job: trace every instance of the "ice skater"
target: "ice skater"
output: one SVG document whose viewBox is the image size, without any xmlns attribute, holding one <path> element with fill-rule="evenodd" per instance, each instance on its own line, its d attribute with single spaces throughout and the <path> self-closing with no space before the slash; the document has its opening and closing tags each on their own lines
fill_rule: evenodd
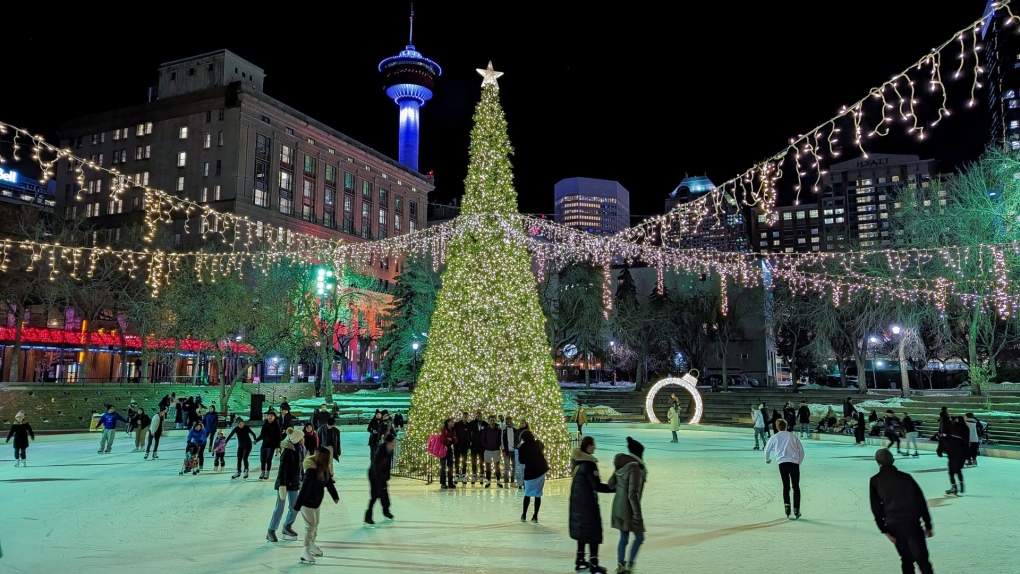
<svg viewBox="0 0 1020 574">
<path fill-rule="evenodd" d="M 761 438 L 761 444 L 763 445 L 767 443 L 767 434 L 765 426 L 764 414 L 764 404 L 762 403 L 756 408 L 752 407 L 751 411 L 752 425 L 754 433 L 755 445 L 753 450 L 760 450 L 759 441 L 759 435 Z"/>
<path fill-rule="evenodd" d="M 116 427 L 118 420 L 125 423 L 129 422 L 123 416 L 116 412 L 115 406 L 111 404 L 107 407 L 107 412 L 97 419 L 95 428 L 103 427 L 101 440 L 98 454 L 110 454 L 114 440 L 116 436 Z"/>
<path fill-rule="evenodd" d="M 875 458 L 880 470 L 870 480 L 870 505 L 879 530 L 894 544 L 901 559 L 901 566 L 903 574 L 914 574 L 914 563 L 919 567 L 921 574 L 933 574 L 925 539 L 933 536 L 932 521 L 923 491 L 911 475 L 898 470 L 893 464 L 894 460 L 892 453 L 886 448 L 877 450 Z M 922 531 L 921 521 L 924 525 Z"/>
<path fill-rule="evenodd" d="M 583 436 L 583 426 L 588 423 L 588 420 L 586 412 L 586 406 L 582 404 L 578 407 L 576 412 L 572 420 L 576 423 L 577 427 L 577 436 L 579 437 Z"/>
<path fill-rule="evenodd" d="M 811 413 L 806 401 L 801 400 L 797 414 L 800 427 L 800 438 L 810 438 L 810 419 Z"/>
<path fill-rule="evenodd" d="M 302 442 L 304 437 L 303 432 L 297 429 L 292 429 L 288 434 L 288 439 L 281 442 L 281 453 L 279 470 L 275 485 L 278 495 L 267 533 L 267 541 L 274 543 L 278 541 L 275 533 L 286 508 L 287 514 L 282 531 L 284 540 L 297 540 L 297 534 L 292 527 L 296 517 L 296 512 L 295 508 L 300 488 L 300 477 L 302 461 L 298 458 L 296 445 Z"/>
<path fill-rule="evenodd" d="M 534 511 L 531 522 L 538 523 L 538 514 L 540 509 L 546 475 L 549 469 L 549 465 L 544 454 L 544 446 L 542 442 L 537 440 L 529 429 L 521 433 L 521 443 L 517 450 L 521 464 L 523 464 L 524 494 L 521 522 L 525 522 L 531 500 L 535 499 Z"/>
<path fill-rule="evenodd" d="M 884 448 L 891 448 L 894 443 L 898 454 L 904 454 L 901 450 L 900 430 L 901 422 L 899 418 L 897 418 L 892 410 L 887 410 L 885 414 L 883 427 L 886 440 L 890 442 Z"/>
<path fill-rule="evenodd" d="M 15 467 L 23 466 L 27 466 L 26 451 L 29 445 L 29 439 L 34 440 L 34 432 L 29 423 L 25 421 L 26 417 L 24 411 L 19 411 L 15 416 L 15 422 L 11 427 L 7 436 L 5 443 L 10 441 L 13 436 L 14 440 L 14 447 Z"/>
<path fill-rule="evenodd" d="M 168 407 L 163 406 L 156 416 L 152 418 L 151 422 L 149 426 L 149 431 L 144 459 L 146 461 L 149 457 L 151 447 L 152 459 L 158 459 L 158 452 L 159 442 L 163 432 L 164 425 L 167 415 Z"/>
<path fill-rule="evenodd" d="M 141 451 L 144 444 L 146 436 L 149 431 L 149 426 L 151 423 L 151 418 L 145 412 L 144 408 L 139 408 L 132 418 L 132 424 L 135 430 L 135 447 L 132 452 L 137 452 Z"/>
<path fill-rule="evenodd" d="M 969 448 L 967 442 L 968 430 L 961 417 L 956 417 L 948 432 L 940 435 L 939 445 L 936 452 L 940 459 L 944 454 L 948 460 L 948 472 L 950 477 L 951 487 L 945 494 L 956 496 L 965 492 L 962 470 L 969 455 Z M 957 477 L 960 481 L 957 486 Z"/>
<path fill-rule="evenodd" d="M 235 425 L 226 438 L 226 442 L 236 435 L 237 441 L 237 466 L 235 474 L 230 479 L 236 479 L 242 476 L 242 465 L 243 467 L 243 478 L 247 480 L 249 472 L 249 463 L 248 459 L 252 449 L 253 440 L 257 442 L 258 438 L 250 427 L 248 427 L 242 417 L 237 417 L 235 421 Z"/>
<path fill-rule="evenodd" d="M 858 446 L 866 446 L 866 429 L 867 423 L 864 411 L 855 411 L 853 415 L 856 422 L 854 430 L 855 440 L 855 444 Z"/>
<path fill-rule="evenodd" d="M 599 564 L 598 547 L 603 541 L 603 529 L 599 503 L 597 496 L 599 492 L 606 493 L 615 492 L 615 489 L 601 482 L 598 469 L 598 461 L 593 455 L 596 448 L 594 437 L 586 436 L 581 441 L 580 446 L 571 452 L 572 474 L 573 475 L 569 502 L 569 529 L 570 537 L 578 542 L 575 560 L 575 571 L 587 569 L 592 573 L 607 573 L 606 569 Z M 585 545 L 589 549 L 587 561 L 585 559 Z"/>
<path fill-rule="evenodd" d="M 268 480 L 271 472 L 273 457 L 277 454 L 281 454 L 281 446 L 284 432 L 273 411 L 266 412 L 266 418 L 260 430 L 260 434 L 255 443 L 261 442 L 260 455 L 260 460 L 261 472 L 259 480 Z"/>
<path fill-rule="evenodd" d="M 617 574 L 631 574 L 634 568 L 636 557 L 645 537 L 641 499 L 647 476 L 647 471 L 643 462 L 644 445 L 627 436 L 628 454 L 620 453 L 614 457 L 614 473 L 610 478 L 608 485 L 616 491 L 612 505 L 611 526 L 621 531 L 617 550 Z M 634 540 L 627 555 L 627 548 L 631 532 L 634 534 Z"/>
<path fill-rule="evenodd" d="M 671 405 L 667 412 L 667 416 L 670 427 L 670 430 L 672 434 L 672 438 L 671 443 L 678 443 L 678 431 L 680 430 L 679 417 L 676 407 Z"/>
<path fill-rule="evenodd" d="M 911 444 L 913 444 L 914 450 L 913 458 L 919 457 L 917 441 L 918 432 L 915 421 L 908 415 L 910 414 L 904 412 L 901 421 L 906 447 L 905 455 L 910 455 L 910 450 Z"/>
<path fill-rule="evenodd" d="M 500 463 L 502 458 L 500 450 L 501 444 L 501 430 L 498 425 L 495 415 L 491 415 L 488 421 L 488 425 L 481 433 L 480 440 L 483 450 L 485 473 L 485 488 L 490 488 L 493 474 L 493 467 L 495 467 L 495 474 L 498 488 L 503 488 L 503 475 L 501 472 Z"/>
<path fill-rule="evenodd" d="M 788 519 L 796 520 L 801 517 L 800 509 L 801 495 L 799 484 L 800 473 L 799 469 L 804 457 L 804 452 L 802 444 L 795 434 L 787 430 L 786 420 L 778 420 L 777 425 L 778 432 L 770 438 L 764 449 L 765 462 L 769 465 L 774 457 L 778 464 L 783 485 L 783 494 L 785 513 Z M 793 514 L 791 517 L 791 507 L 790 492 L 791 486 L 793 491 Z"/>
<path fill-rule="evenodd" d="M 207 440 L 207 432 L 202 422 L 198 421 L 192 428 L 187 435 L 187 447 L 194 445 L 198 460 L 198 466 L 194 473 L 197 475 L 200 471 L 204 469 L 204 450 Z"/>
<path fill-rule="evenodd" d="M 455 481 L 456 476 L 454 451 L 458 440 L 455 428 L 455 419 L 452 417 L 448 417 L 439 433 L 443 444 L 447 449 L 446 455 L 440 460 L 440 472 L 439 477 L 441 489 L 451 489 L 456 488 Z"/>
<path fill-rule="evenodd" d="M 388 484 L 396 438 L 395 434 L 391 431 L 385 435 L 373 454 L 368 472 L 370 487 L 370 498 L 363 522 L 368 525 L 374 525 L 373 508 L 376 501 L 380 501 L 383 514 L 387 519 L 391 520 L 395 517 L 390 513 L 390 501 L 388 493 Z"/>
<path fill-rule="evenodd" d="M 320 515 L 320 508 L 326 489 L 330 494 L 335 504 L 339 502 L 339 497 L 331 470 L 331 452 L 329 448 L 318 447 L 313 454 L 304 459 L 303 466 L 306 474 L 294 506 L 295 510 L 299 511 L 306 525 L 306 529 L 304 537 L 304 549 L 300 559 L 302 563 L 315 564 L 315 558 L 323 556 L 322 550 L 315 544 Z"/>
<path fill-rule="evenodd" d="M 225 459 L 226 439 L 222 430 L 218 430 L 215 440 L 209 442 L 213 442 L 214 464 L 214 472 L 218 472 L 223 469 L 225 469 Z"/>
</svg>

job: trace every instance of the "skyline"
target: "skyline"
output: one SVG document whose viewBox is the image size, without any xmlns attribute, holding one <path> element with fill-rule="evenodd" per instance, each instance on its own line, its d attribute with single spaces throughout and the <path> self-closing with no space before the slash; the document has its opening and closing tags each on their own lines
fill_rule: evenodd
<svg viewBox="0 0 1020 574">
<path fill-rule="evenodd" d="M 985 2 L 970 0 L 946 14 L 916 0 L 887 5 L 871 0 L 850 5 L 820 5 L 797 1 L 774 7 L 751 5 L 732 15 L 723 6 L 662 8 L 655 13 L 593 12 L 584 3 L 562 3 L 537 14 L 519 7 L 478 6 L 467 17 L 443 2 L 415 2 L 413 43 L 417 50 L 443 67 L 434 96 L 421 110 L 420 172 L 435 172 L 437 188 L 430 200 L 443 203 L 460 196 L 467 167 L 468 138 L 481 88 L 476 70 L 489 63 L 505 74 L 499 81 L 514 154 L 512 159 L 521 212 L 553 214 L 553 186 L 563 178 L 586 177 L 619 181 L 630 193 L 634 219 L 664 211 L 664 200 L 686 175 L 706 175 L 718 185 L 784 148 L 790 138 L 813 128 L 914 62 L 982 15 Z M 152 48 L 137 45 L 137 33 L 118 34 L 86 21 L 58 19 L 51 26 L 26 31 L 7 67 L 7 78 L 37 78 L 44 62 L 57 82 L 47 91 L 39 80 L 6 90 L 4 120 L 54 141 L 55 127 L 64 120 L 142 103 L 161 63 L 221 49 L 230 50 L 266 71 L 266 94 L 395 159 L 398 154 L 397 106 L 385 94 L 377 63 L 401 51 L 408 43 L 410 2 L 387 2 L 345 7 L 339 34 L 294 32 L 294 44 L 255 33 L 266 24 L 239 14 L 201 14 L 214 32 L 182 33 L 178 21 L 139 24 Z M 954 113 L 921 145 L 891 136 L 870 147 L 876 153 L 909 153 L 939 160 L 944 171 L 976 157 L 987 141 L 986 89 L 981 89 L 975 108 L 951 107 Z M 103 30 L 76 44 L 70 61 L 66 44 L 83 31 Z M 215 23 L 229 18 L 233 32 L 217 34 Z M 805 18 L 817 22 L 816 31 L 803 28 Z M 113 58 L 118 63 L 109 70 L 102 67 Z M 742 51 L 756 54 L 749 63 Z"/>
</svg>

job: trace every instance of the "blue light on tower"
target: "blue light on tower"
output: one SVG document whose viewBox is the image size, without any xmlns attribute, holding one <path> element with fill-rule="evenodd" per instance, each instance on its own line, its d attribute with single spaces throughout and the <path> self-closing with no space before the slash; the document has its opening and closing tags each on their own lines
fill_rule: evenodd
<svg viewBox="0 0 1020 574">
<path fill-rule="evenodd" d="M 399 107 L 399 139 L 398 162 L 415 171 L 418 171 L 419 127 L 420 108 L 432 97 L 436 78 L 443 74 L 440 66 L 417 51 L 413 45 L 413 6 L 411 16 L 411 32 L 408 45 L 398 55 L 382 60 L 377 68 L 385 77 L 385 92 Z"/>
</svg>

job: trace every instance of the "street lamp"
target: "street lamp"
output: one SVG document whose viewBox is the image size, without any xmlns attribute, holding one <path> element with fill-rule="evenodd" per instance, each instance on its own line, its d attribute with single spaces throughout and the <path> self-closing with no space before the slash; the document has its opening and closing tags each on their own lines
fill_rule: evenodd
<svg viewBox="0 0 1020 574">
<path fill-rule="evenodd" d="M 872 366 L 873 380 L 874 388 L 877 389 L 877 372 L 875 363 L 877 358 L 877 348 L 878 338 L 873 336 L 868 339 L 871 344 L 872 352 L 872 359 L 873 363 Z M 866 375 L 864 381 L 866 387 Z"/>
<path fill-rule="evenodd" d="M 419 351 L 420 345 L 418 341 L 413 341 L 411 347 L 414 352 L 413 365 L 413 371 L 414 379 L 412 383 L 412 389 L 417 383 L 418 374 L 417 367 L 419 356 Z"/>
</svg>

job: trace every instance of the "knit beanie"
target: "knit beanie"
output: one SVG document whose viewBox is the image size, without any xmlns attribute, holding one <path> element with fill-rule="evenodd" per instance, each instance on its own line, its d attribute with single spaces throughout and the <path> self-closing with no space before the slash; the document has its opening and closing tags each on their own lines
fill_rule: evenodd
<svg viewBox="0 0 1020 574">
<path fill-rule="evenodd" d="M 627 437 L 627 443 L 628 451 L 633 455 L 639 458 L 643 457 L 644 446 L 639 442 L 630 437 Z"/>
<path fill-rule="evenodd" d="M 303 431 L 296 429 L 292 429 L 288 431 L 287 436 L 288 439 L 291 443 L 296 444 L 301 441 L 304 437 Z"/>
</svg>

